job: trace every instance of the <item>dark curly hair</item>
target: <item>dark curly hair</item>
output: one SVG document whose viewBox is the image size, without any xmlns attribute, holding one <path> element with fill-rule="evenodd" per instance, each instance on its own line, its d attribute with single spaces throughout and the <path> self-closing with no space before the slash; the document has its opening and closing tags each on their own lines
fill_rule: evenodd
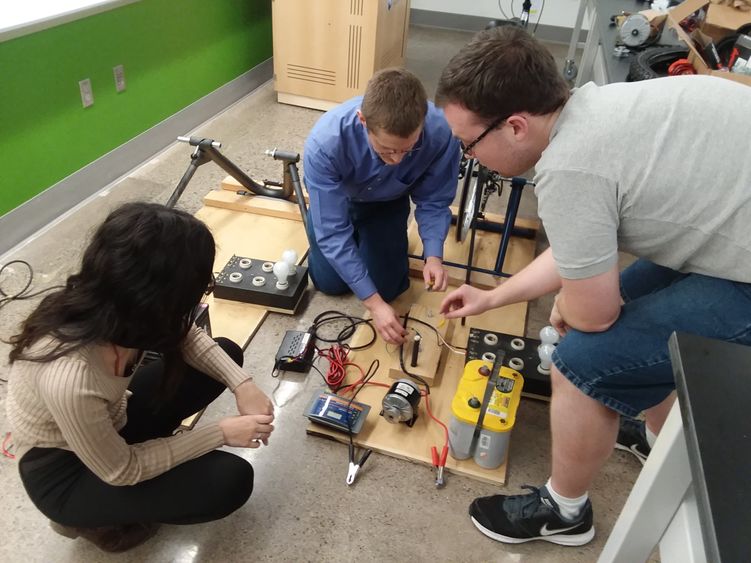
<svg viewBox="0 0 751 563">
<path fill-rule="evenodd" d="M 151 203 L 128 203 L 114 210 L 98 228 L 83 255 L 80 271 L 68 277 L 64 288 L 47 296 L 23 323 L 21 332 L 10 339 L 12 347 L 9 357 L 11 363 L 17 360 L 49 362 L 89 344 L 111 343 L 122 347 L 156 351 L 164 354 L 169 372 L 175 372 L 177 364 L 182 364 L 181 345 L 191 325 L 193 311 L 212 280 L 212 270 L 215 253 L 215 243 L 209 230 L 202 222 L 185 212 Z M 32 345 L 45 336 L 54 337 L 55 345 L 39 351 L 31 350 Z"/>
</svg>

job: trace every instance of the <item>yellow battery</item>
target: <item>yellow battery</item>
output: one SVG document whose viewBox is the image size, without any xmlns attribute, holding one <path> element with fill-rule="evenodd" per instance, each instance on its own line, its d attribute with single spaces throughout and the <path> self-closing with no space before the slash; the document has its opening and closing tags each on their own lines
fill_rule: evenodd
<svg viewBox="0 0 751 563">
<path fill-rule="evenodd" d="M 509 433 L 514 424 L 524 381 L 523 376 L 517 371 L 505 366 L 501 367 L 497 383 L 493 391 L 479 432 L 475 432 L 489 376 L 481 374 L 481 368 L 492 369 L 492 363 L 481 360 L 472 360 L 466 364 L 452 401 L 452 416 L 449 427 L 449 441 L 451 456 L 457 459 L 466 459 L 473 456 L 478 465 L 488 468 L 498 467 L 505 460 L 509 439 Z"/>
</svg>

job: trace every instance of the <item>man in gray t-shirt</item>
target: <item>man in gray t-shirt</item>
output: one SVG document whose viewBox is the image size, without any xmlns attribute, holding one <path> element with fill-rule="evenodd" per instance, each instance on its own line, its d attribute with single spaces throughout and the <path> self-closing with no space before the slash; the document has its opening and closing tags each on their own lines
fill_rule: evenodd
<svg viewBox="0 0 751 563">
<path fill-rule="evenodd" d="M 676 77 L 599 87 L 591 83 L 570 92 L 547 49 L 520 28 L 504 27 L 482 32 L 443 69 L 436 98 L 466 154 L 506 176 L 521 174 L 534 166 L 540 214 L 551 245 L 527 267 L 490 292 L 464 286 L 445 297 L 441 311 L 449 318 L 463 317 L 558 291 L 549 321 L 563 337 L 553 356 L 551 413 L 552 473 L 546 484 L 527 495 L 498 495 L 474 499 L 469 512 L 478 530 L 495 540 L 516 543 L 538 539 L 565 545 L 583 545 L 594 537 L 593 512 L 586 492 L 615 445 L 620 416 L 646 415 L 646 438 L 655 439 L 674 400 L 674 383 L 667 345 L 669 334 L 678 330 L 751 345 L 751 239 L 745 231 L 751 223 L 751 160 L 747 146 L 747 117 L 751 112 L 751 89 L 728 80 L 703 76 Z M 618 251 L 628 251 L 640 259 L 619 273 Z"/>
</svg>

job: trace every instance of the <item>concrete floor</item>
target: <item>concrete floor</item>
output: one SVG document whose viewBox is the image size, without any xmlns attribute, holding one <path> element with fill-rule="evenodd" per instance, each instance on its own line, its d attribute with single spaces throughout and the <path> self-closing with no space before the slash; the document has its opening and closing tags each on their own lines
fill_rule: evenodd
<svg viewBox="0 0 751 563">
<path fill-rule="evenodd" d="M 268 448 L 235 451 L 252 462 L 256 472 L 256 489 L 247 505 L 224 520 L 196 526 L 163 526 L 157 536 L 144 545 L 118 557 L 104 554 L 83 540 L 70 540 L 54 534 L 28 499 L 20 483 L 15 463 L 0 457 L 3 509 L 0 513 L 0 561 L 269 561 L 342 561 L 346 560 L 554 562 L 563 561 L 595 561 L 641 467 L 633 456 L 616 451 L 589 491 L 595 508 L 596 537 L 587 547 L 567 548 L 541 542 L 511 546 L 499 544 L 478 533 L 467 516 L 467 508 L 473 497 L 501 492 L 498 487 L 451 474 L 444 490 L 435 490 L 430 468 L 381 455 L 372 455 L 354 487 L 346 487 L 347 447 L 305 435 L 303 408 L 320 381 L 316 375 L 270 378 L 274 353 L 285 330 L 305 328 L 316 314 L 331 308 L 358 314 L 363 310 L 355 297 L 330 298 L 314 291 L 306 308 L 298 317 L 270 314 L 245 351 L 246 367 L 265 391 L 273 394 L 278 404 L 276 430 Z M 90 231 L 119 203 L 134 200 L 166 201 L 188 163 L 190 149 L 182 144 L 170 147 L 119 182 L 82 204 L 77 210 L 5 258 L 28 260 L 35 268 L 34 288 L 43 288 L 63 281 L 75 268 Z M 318 111 L 277 104 L 271 84 L 267 84 L 193 132 L 222 141 L 224 153 L 255 178 L 278 178 L 281 166 L 262 153 L 272 146 L 301 152 L 306 134 L 320 115 Z M 503 492 L 517 493 L 523 484 L 541 485 L 549 477 L 549 440 L 548 404 L 525 399 L 520 409 L 510 451 L 509 480 Z M 407 66 L 422 78 L 431 96 L 441 68 L 469 37 L 469 33 L 421 28 L 411 28 Z M 214 165 L 199 168 L 178 206 L 195 213 L 204 193 L 218 186 L 225 173 Z M 0 338 L 7 339 L 37 302 L 19 301 L 2 308 Z M 533 337 L 547 322 L 551 299 L 531 303 L 527 334 Z M 203 416 L 210 421 L 235 413 L 232 397 L 227 392 Z M 525 194 L 521 215 L 535 216 L 536 205 L 532 192 Z M 0 385 L 0 431 L 8 431 L 4 408 L 6 385 Z M 561 66 L 566 46 L 555 45 L 551 48 Z M 0 342 L 0 362 L 5 362 L 9 346 Z M 500 210 L 502 201 L 495 197 L 488 210 Z M 3 289 L 13 291 L 12 280 L 4 280 Z M 0 373 L 8 373 L 0 363 Z"/>
</svg>

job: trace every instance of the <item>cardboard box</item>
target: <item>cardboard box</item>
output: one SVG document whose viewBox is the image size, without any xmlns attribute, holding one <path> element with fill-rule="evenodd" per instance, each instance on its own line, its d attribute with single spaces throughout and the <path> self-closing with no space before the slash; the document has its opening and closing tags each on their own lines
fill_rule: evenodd
<svg viewBox="0 0 751 563">
<path fill-rule="evenodd" d="M 741 11 L 730 6 L 711 4 L 707 10 L 706 19 L 702 27 L 702 31 L 717 41 L 728 35 L 736 32 L 738 28 L 746 24 L 751 23 L 751 11 Z"/>
<path fill-rule="evenodd" d="M 702 25 L 700 31 L 716 40 L 730 33 L 734 33 L 738 27 L 751 21 L 751 14 L 723 6 L 714 5 L 706 0 L 687 0 L 669 10 L 667 23 L 675 32 L 678 38 L 686 44 L 689 50 L 688 59 L 699 74 L 705 74 L 728 79 L 751 86 L 751 76 L 747 75 L 716 70 L 709 68 L 697 49 L 694 42 L 680 26 L 680 22 L 696 11 L 709 6 L 707 17 Z M 723 29 L 722 33 L 717 38 L 707 31 L 717 33 L 717 29 Z M 720 28 L 719 25 L 728 25 L 732 28 Z M 732 15 L 721 9 L 729 10 L 734 13 Z M 711 13 L 715 14 L 710 21 L 709 17 Z M 711 29 L 706 28 L 711 20 Z M 722 10 L 714 10 L 718 7 Z"/>
</svg>

